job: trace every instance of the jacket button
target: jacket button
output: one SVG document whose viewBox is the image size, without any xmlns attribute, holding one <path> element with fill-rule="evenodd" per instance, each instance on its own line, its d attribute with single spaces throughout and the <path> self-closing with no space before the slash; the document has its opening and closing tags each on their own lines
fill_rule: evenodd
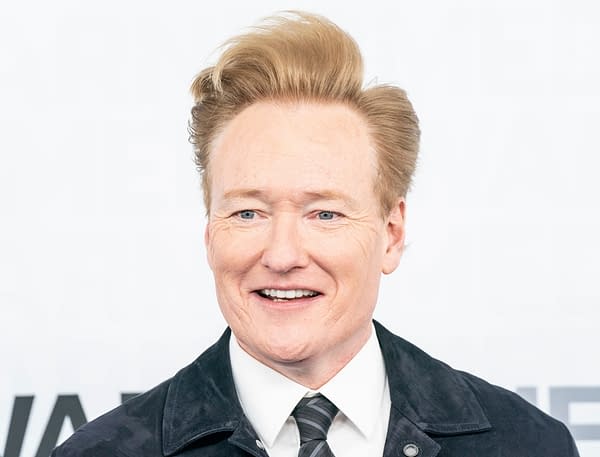
<svg viewBox="0 0 600 457">
<path fill-rule="evenodd" d="M 403 452 L 404 456 L 409 457 L 416 457 L 419 453 L 419 448 L 416 444 L 412 443 L 408 443 L 410 444 L 405 445 L 403 449 Z"/>
<path fill-rule="evenodd" d="M 259 449 L 264 450 L 265 448 L 263 444 L 260 440 L 256 440 L 256 445 Z"/>
</svg>

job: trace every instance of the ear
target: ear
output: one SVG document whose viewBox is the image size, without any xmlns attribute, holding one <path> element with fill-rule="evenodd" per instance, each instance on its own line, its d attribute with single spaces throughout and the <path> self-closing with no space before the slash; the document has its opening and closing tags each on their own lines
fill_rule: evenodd
<svg viewBox="0 0 600 457">
<path fill-rule="evenodd" d="M 392 273 L 398 266 L 404 249 L 405 231 L 404 225 L 405 217 L 405 202 L 404 198 L 399 198 L 387 217 L 386 227 L 387 237 L 387 244 L 382 263 L 382 273 L 387 274 Z"/>
<path fill-rule="evenodd" d="M 206 254 L 207 262 L 212 271 L 212 265 L 211 261 L 210 248 L 209 243 L 210 245 L 210 220 L 208 219 L 206 223 L 206 225 L 204 233 L 204 242 Z"/>
</svg>

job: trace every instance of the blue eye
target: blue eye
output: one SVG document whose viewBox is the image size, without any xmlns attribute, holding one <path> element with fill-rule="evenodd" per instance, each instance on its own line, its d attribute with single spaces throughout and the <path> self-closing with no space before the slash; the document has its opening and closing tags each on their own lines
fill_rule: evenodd
<svg viewBox="0 0 600 457">
<path fill-rule="evenodd" d="M 318 214 L 318 218 L 321 220 L 333 220 L 336 215 L 337 214 L 331 211 L 320 211 Z"/>
<path fill-rule="evenodd" d="M 245 220 L 249 220 L 253 219 L 256 214 L 253 210 L 244 210 L 237 213 L 240 218 Z"/>
</svg>

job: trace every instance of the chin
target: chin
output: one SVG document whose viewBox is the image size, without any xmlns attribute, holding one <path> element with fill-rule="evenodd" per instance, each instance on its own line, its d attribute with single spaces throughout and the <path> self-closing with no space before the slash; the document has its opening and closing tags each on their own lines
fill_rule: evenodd
<svg viewBox="0 0 600 457">
<path fill-rule="evenodd" d="M 312 354 L 310 340 L 307 340 L 306 335 L 301 339 L 290 338 L 280 334 L 281 338 L 274 337 L 265 342 L 263 353 L 264 353 L 267 359 L 273 362 L 283 364 L 293 364 L 301 362 L 309 358 Z"/>
</svg>

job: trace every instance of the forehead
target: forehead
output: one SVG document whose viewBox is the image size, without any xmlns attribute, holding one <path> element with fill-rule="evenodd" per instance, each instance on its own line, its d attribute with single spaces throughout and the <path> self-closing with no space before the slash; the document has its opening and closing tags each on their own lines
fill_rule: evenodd
<svg viewBox="0 0 600 457">
<path fill-rule="evenodd" d="M 376 171 L 376 155 L 371 143 L 366 122 L 357 112 L 343 104 L 323 103 L 287 103 L 261 102 L 249 106 L 229 122 L 214 142 L 210 157 L 211 193 L 213 197 L 234 193 L 238 189 L 251 189 L 256 188 L 269 192 L 311 192 L 329 190 L 334 193 L 372 192 Z"/>
</svg>

